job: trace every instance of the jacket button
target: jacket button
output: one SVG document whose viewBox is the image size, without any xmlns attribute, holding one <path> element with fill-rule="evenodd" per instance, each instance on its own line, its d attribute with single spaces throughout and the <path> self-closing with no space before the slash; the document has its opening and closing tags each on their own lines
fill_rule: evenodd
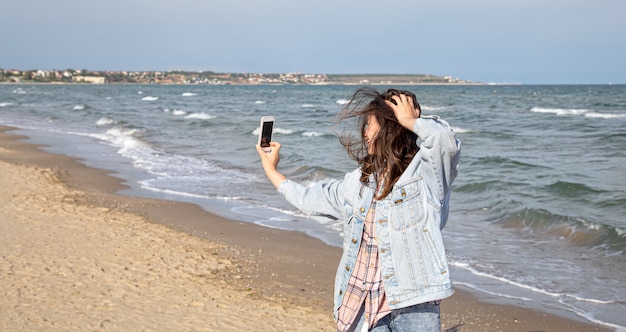
<svg viewBox="0 0 626 332">
<path fill-rule="evenodd" d="M 366 212 L 365 211 L 365 208 L 363 207 L 362 207 L 358 210 L 362 213 Z"/>
<path fill-rule="evenodd" d="M 350 267 L 348 266 L 345 267 L 346 271 L 350 271 Z"/>
<path fill-rule="evenodd" d="M 343 292 L 341 289 L 339 292 L 339 295 L 342 295 L 343 293 Z"/>
<path fill-rule="evenodd" d="M 357 243 L 357 239 L 356 238 L 352 238 L 352 240 L 351 240 L 353 244 L 356 244 Z"/>
</svg>

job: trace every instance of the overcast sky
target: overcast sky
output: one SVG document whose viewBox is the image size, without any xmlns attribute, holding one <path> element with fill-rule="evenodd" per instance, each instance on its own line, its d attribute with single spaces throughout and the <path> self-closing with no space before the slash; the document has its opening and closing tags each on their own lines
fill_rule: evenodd
<svg viewBox="0 0 626 332">
<path fill-rule="evenodd" d="M 11 69 L 168 70 L 207 70 L 220 72 L 284 73 L 291 72 L 316 73 L 391 73 L 447 75 L 482 82 L 541 84 L 626 83 L 626 0 L 453 0 L 426 1 L 414 0 L 117 0 L 97 1 L 75 0 L 2 0 L 0 7 L 0 68 Z"/>
</svg>

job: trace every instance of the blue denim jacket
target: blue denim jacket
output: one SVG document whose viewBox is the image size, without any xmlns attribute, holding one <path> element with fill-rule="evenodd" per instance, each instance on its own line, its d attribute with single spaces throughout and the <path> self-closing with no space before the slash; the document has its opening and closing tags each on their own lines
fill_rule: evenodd
<svg viewBox="0 0 626 332">
<path fill-rule="evenodd" d="M 389 195 L 377 203 L 375 212 L 381 272 L 389 307 L 395 309 L 445 298 L 453 294 L 441 231 L 447 221 L 449 209 L 450 187 L 456 176 L 460 155 L 460 145 L 448 123 L 435 116 L 423 116 L 416 120 L 413 130 L 418 136 L 419 151 L 394 186 Z M 359 180 L 361 172 L 357 169 L 345 175 L 344 180 L 333 180 L 305 187 L 287 179 L 279 186 L 279 191 L 295 207 L 308 214 L 322 214 L 335 216 L 343 221 L 343 253 L 337 272 L 335 282 L 334 313 L 336 318 L 352 270 L 355 264 L 364 228 L 364 221 L 375 194 L 375 186 L 364 186 Z"/>
</svg>

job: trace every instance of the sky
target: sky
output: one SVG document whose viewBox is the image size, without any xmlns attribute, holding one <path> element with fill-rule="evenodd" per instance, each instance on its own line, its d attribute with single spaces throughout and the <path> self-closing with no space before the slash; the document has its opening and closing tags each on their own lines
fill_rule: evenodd
<svg viewBox="0 0 626 332">
<path fill-rule="evenodd" d="M 0 69 L 74 69 L 130 71 L 171 70 L 255 73 L 286 73 L 293 72 L 331 74 L 369 73 L 418 74 L 449 76 L 480 82 L 538 84 L 626 84 L 626 1 L 622 0 L 375 0 L 118 0 L 96 1 L 74 0 L 3 0 L 0 6 Z"/>
</svg>

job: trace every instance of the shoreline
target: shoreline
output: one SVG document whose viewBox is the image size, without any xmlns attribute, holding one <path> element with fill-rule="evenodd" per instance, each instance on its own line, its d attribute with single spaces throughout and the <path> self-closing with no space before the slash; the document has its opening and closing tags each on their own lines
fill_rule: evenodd
<svg viewBox="0 0 626 332">
<path fill-rule="evenodd" d="M 82 209 L 100 209 L 105 216 L 118 213 L 147 220 L 146 229 L 163 227 L 163 237 L 173 242 L 182 239 L 213 248 L 212 256 L 193 261 L 199 265 L 217 258 L 230 262 L 227 267 L 213 269 L 215 275 L 200 273 L 198 278 L 192 280 L 192 286 L 214 284 L 229 291 L 226 297 L 235 299 L 228 314 L 233 323 L 244 324 L 250 313 L 236 310 L 246 306 L 236 303 L 237 296 L 255 304 L 297 309 L 298 314 L 307 313 L 308 330 L 333 330 L 332 315 L 332 290 L 336 266 L 342 249 L 329 246 L 300 232 L 278 230 L 223 218 L 212 214 L 191 203 L 123 196 L 115 193 L 125 187 L 119 179 L 109 175 L 107 171 L 87 167 L 74 158 L 44 152 L 33 144 L 22 142 L 25 137 L 11 133 L 12 128 L 0 126 L 0 169 L 12 164 L 28 175 L 44 172 L 57 181 L 52 187 L 62 187 L 77 192 L 67 204 Z M 457 293 L 442 303 L 442 324 L 445 331 L 515 331 L 544 330 L 611 331 L 605 327 L 553 315 L 530 308 L 488 303 L 478 295 L 455 286 Z M 209 325 L 202 323 L 202 316 L 208 323 L 212 311 L 205 308 L 195 321 L 199 330 Z M 249 321 L 248 329 L 262 329 L 259 322 Z M 53 201 L 42 201 L 38 208 L 61 204 Z M 172 255 L 184 256 L 191 251 L 173 250 Z M 1 255 L 10 255 L 11 251 L 2 244 Z M 107 225 L 114 230 L 125 225 Z M 12 303 L 1 303 L 2 307 L 11 308 Z M 6 294 L 11 289 L 0 289 L 0 294 Z M 0 318 L 0 327 L 5 326 L 7 322 Z M 155 276 L 168 275 L 166 271 Z M 283 312 L 285 318 L 292 312 Z M 73 317 L 75 313 L 69 312 L 68 317 Z M 13 266 L 17 272 L 21 266 Z M 2 302 L 11 298 L 4 296 Z M 143 312 L 147 317 L 153 313 Z M 11 188 L 17 192 L 22 188 Z M 67 278 L 78 278 L 69 274 Z M 120 316 L 126 313 L 116 312 Z"/>
</svg>

